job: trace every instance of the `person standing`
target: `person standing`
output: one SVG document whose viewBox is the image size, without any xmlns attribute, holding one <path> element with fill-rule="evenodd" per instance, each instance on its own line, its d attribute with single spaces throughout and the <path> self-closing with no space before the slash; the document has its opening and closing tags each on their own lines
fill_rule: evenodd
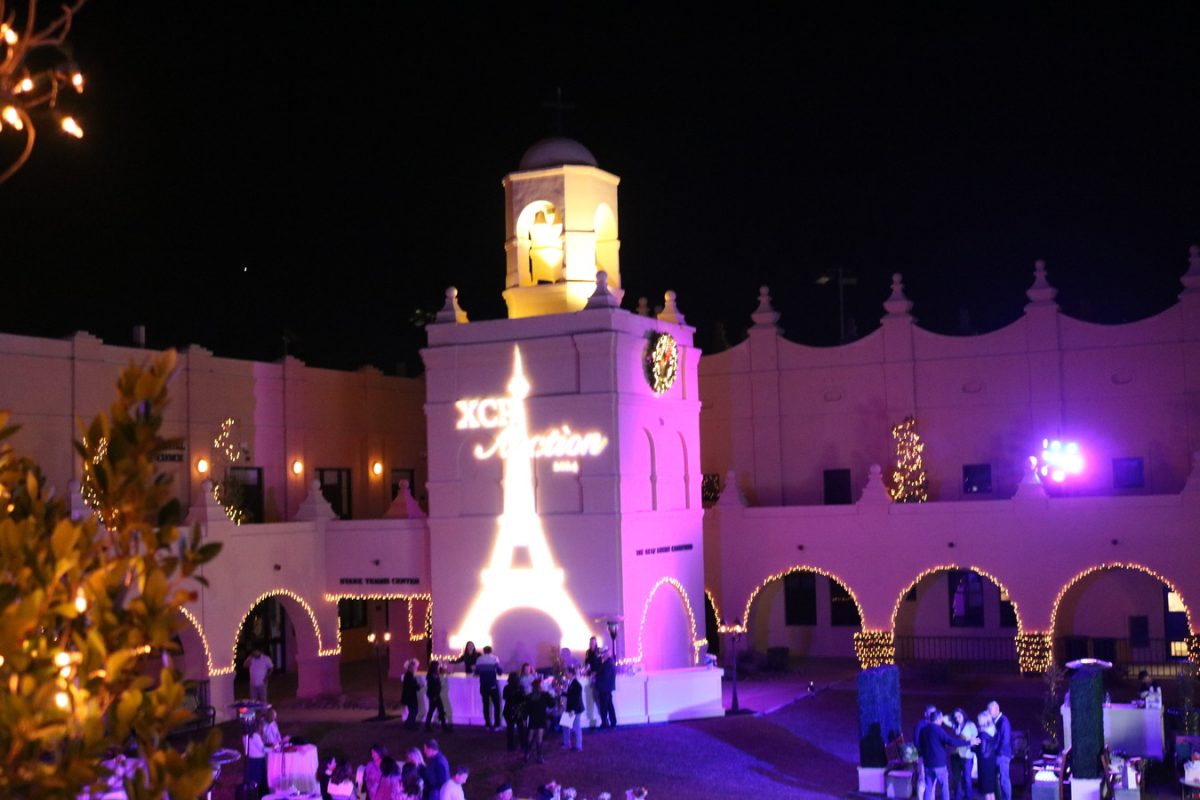
<svg viewBox="0 0 1200 800">
<path fill-rule="evenodd" d="M 267 680 L 273 669 L 273 664 L 270 658 L 263 653 L 259 648 L 254 648 L 244 662 L 244 667 L 248 670 L 249 676 L 250 700 L 267 703 Z"/>
<path fill-rule="evenodd" d="M 984 796 L 984 800 L 995 800 L 997 787 L 997 749 L 998 745 L 997 732 L 991 714 L 986 710 L 978 715 L 978 735 L 979 743 L 974 749 L 978 759 L 978 770 L 979 790 Z"/>
<path fill-rule="evenodd" d="M 361 768 L 359 783 L 366 796 L 367 800 L 376 800 L 379 793 L 379 788 L 382 778 L 382 761 L 389 756 L 386 746 L 376 743 L 371 745 L 370 754 L 370 760 Z"/>
<path fill-rule="evenodd" d="M 533 683 L 538 676 L 534 671 L 532 665 L 528 662 L 524 662 L 521 666 L 519 680 L 524 693 L 528 696 L 531 692 Z"/>
<path fill-rule="evenodd" d="M 601 728 L 615 728 L 617 723 L 613 698 L 616 686 L 616 667 L 611 654 L 606 648 L 600 648 L 601 660 L 596 679 L 596 697 L 601 719 Z"/>
<path fill-rule="evenodd" d="M 488 730 L 498 729 L 501 724 L 501 698 L 498 680 L 501 670 L 500 663 L 494 654 L 491 645 L 486 645 L 474 666 L 475 672 L 479 680 L 479 688 L 482 702 L 485 725 Z"/>
<path fill-rule="evenodd" d="M 439 661 L 431 661 L 426 678 L 427 712 L 425 723 L 425 730 L 429 732 L 432 728 L 431 722 L 436 712 L 444 732 L 449 730 L 442 695 L 443 684 Z"/>
<path fill-rule="evenodd" d="M 563 748 L 582 752 L 582 722 L 584 714 L 583 687 L 577 676 L 577 669 L 568 666 L 566 673 L 567 687 L 564 694 L 565 698 L 564 711 L 562 719 L 562 726 Z M 575 740 L 572 748 L 572 736 Z"/>
<path fill-rule="evenodd" d="M 525 693 L 520 682 L 520 676 L 515 672 L 510 672 L 503 693 L 503 699 L 504 703 L 503 714 L 506 725 L 507 741 L 507 750 L 511 752 L 515 751 L 519 742 L 523 746 L 525 739 L 524 717 L 523 706 L 525 698 Z"/>
<path fill-rule="evenodd" d="M 970 746 L 962 746 L 955 749 L 950 755 L 950 788 L 952 800 L 973 800 L 972 785 L 972 775 L 974 763 L 974 754 Z M 959 738 L 970 741 L 979 736 L 977 726 L 967 716 L 962 708 L 956 708 L 953 713 L 954 732 Z"/>
<path fill-rule="evenodd" d="M 452 659 L 450 663 L 463 663 L 464 667 L 465 673 L 469 675 L 473 673 L 476 664 L 480 656 L 473 641 L 467 641 L 463 651 L 458 657 Z"/>
<path fill-rule="evenodd" d="M 415 673 L 418 663 L 415 659 L 410 659 L 405 664 L 405 670 L 402 681 L 402 695 L 401 700 L 407 711 L 405 726 L 407 730 L 415 730 L 418 725 L 418 708 L 420 685 Z"/>
<path fill-rule="evenodd" d="M 944 726 L 944 715 L 936 711 L 934 716 L 919 732 L 918 751 L 925 766 L 924 791 L 924 800 L 933 800 L 935 787 L 939 787 L 940 800 L 949 800 L 948 767 L 947 748 L 975 744 L 971 741 L 965 741 L 948 733 Z"/>
<path fill-rule="evenodd" d="M 246 764 L 244 772 L 244 783 L 257 785 L 258 797 L 269 791 L 268 785 L 267 750 L 262 737 L 263 720 L 259 718 L 254 730 L 246 740 Z"/>
<path fill-rule="evenodd" d="M 428 739 L 423 747 L 426 763 L 422 776 L 424 787 L 424 800 L 438 800 L 442 786 L 450 779 L 448 761 L 440 752 L 440 746 L 436 739 Z"/>
<path fill-rule="evenodd" d="M 991 716 L 996 729 L 996 766 L 998 773 L 997 793 L 999 800 L 1011 800 L 1012 792 L 1010 766 L 1013 755 L 1011 735 L 1011 724 L 1007 717 L 1001 712 L 998 702 L 993 700 L 988 704 L 988 712 Z"/>
<path fill-rule="evenodd" d="M 468 778 L 469 774 L 469 769 L 464 765 L 458 764 L 452 774 L 451 779 L 444 784 L 441 789 L 439 800 L 465 800 L 464 792 L 462 787 Z"/>
<path fill-rule="evenodd" d="M 555 701 L 552 695 L 543 691 L 541 678 L 534 680 L 531 693 L 525 700 L 525 706 L 526 726 L 528 731 L 524 755 L 525 761 L 529 761 L 532 753 L 536 750 L 537 763 L 544 763 L 543 750 L 543 742 L 548 720 L 549 713 Z"/>
</svg>

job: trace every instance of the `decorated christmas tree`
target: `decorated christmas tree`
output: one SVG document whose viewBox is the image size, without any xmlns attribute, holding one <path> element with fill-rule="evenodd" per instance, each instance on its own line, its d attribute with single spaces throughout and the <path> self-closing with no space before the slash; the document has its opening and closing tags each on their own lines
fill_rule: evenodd
<svg viewBox="0 0 1200 800">
<path fill-rule="evenodd" d="M 916 430 L 916 419 L 910 416 L 892 428 L 892 436 L 896 443 L 896 456 L 895 465 L 892 471 L 889 491 L 894 501 L 903 503 L 924 502 L 928 499 L 928 480 L 923 465 L 922 455 L 924 447 Z"/>
</svg>

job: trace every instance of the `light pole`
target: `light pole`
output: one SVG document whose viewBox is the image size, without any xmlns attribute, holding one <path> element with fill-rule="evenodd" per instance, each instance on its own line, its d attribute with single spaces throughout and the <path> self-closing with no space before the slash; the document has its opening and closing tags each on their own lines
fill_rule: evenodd
<svg viewBox="0 0 1200 800">
<path fill-rule="evenodd" d="M 376 716 L 368 719 L 367 721 L 384 721 L 393 718 L 386 713 L 383 688 L 383 662 L 391 637 L 390 632 L 384 631 L 380 636 L 373 632 L 368 635 L 367 640 L 374 648 L 377 671 L 378 703 L 378 712 Z"/>
<path fill-rule="evenodd" d="M 732 683 L 731 706 L 725 714 L 730 715 L 736 715 L 744 713 L 739 704 L 738 687 L 738 645 L 745 632 L 745 628 L 742 624 L 740 618 L 734 620 L 734 625 L 729 625 L 726 621 L 722 621 L 721 631 L 730 637 L 732 645 L 731 653 L 732 659 Z"/>
</svg>

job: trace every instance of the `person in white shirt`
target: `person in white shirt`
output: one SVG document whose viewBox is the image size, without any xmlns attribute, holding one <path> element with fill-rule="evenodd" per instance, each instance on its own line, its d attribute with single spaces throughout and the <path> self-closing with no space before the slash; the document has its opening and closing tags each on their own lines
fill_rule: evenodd
<svg viewBox="0 0 1200 800">
<path fill-rule="evenodd" d="M 284 743 L 277 722 L 277 716 L 274 708 L 267 708 L 262 713 L 262 739 L 263 743 L 266 748 L 273 748 L 278 747 Z"/>
<path fill-rule="evenodd" d="M 974 764 L 974 753 L 970 746 L 962 746 L 951 751 L 950 760 L 950 788 L 952 800 L 973 800 L 972 785 L 972 775 Z M 952 714 L 954 734 L 961 739 L 972 740 L 978 736 L 978 729 L 961 708 L 956 708 Z"/>
<path fill-rule="evenodd" d="M 465 800 L 464 792 L 462 787 L 465 783 L 468 777 L 469 771 L 467 767 L 463 765 L 458 765 L 451 776 L 451 780 L 445 783 L 441 788 L 438 800 Z"/>
<path fill-rule="evenodd" d="M 269 657 L 262 653 L 260 649 L 254 648 L 243 664 L 248 671 L 249 679 L 250 699 L 267 703 L 267 691 L 266 687 L 267 679 L 273 668 L 273 663 Z"/>
<path fill-rule="evenodd" d="M 261 793 L 268 792 L 267 779 L 268 775 L 266 749 L 262 736 L 262 720 L 260 719 L 256 728 L 246 739 L 246 754 L 247 760 L 244 774 L 246 783 L 255 783 Z"/>
</svg>

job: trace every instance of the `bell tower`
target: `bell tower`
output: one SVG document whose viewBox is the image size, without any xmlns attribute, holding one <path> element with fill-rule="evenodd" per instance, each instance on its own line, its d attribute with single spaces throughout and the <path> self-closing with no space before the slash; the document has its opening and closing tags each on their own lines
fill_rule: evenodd
<svg viewBox="0 0 1200 800">
<path fill-rule="evenodd" d="M 622 295 L 619 265 L 619 241 L 617 221 L 617 195 L 618 177 L 599 168 L 594 156 L 585 146 L 571 139 L 557 137 L 538 141 L 525 152 L 516 171 L 504 177 L 507 275 L 504 295 L 510 319 L 580 311 L 595 288 L 597 271 L 607 271 L 609 289 L 619 301 Z"/>
</svg>

